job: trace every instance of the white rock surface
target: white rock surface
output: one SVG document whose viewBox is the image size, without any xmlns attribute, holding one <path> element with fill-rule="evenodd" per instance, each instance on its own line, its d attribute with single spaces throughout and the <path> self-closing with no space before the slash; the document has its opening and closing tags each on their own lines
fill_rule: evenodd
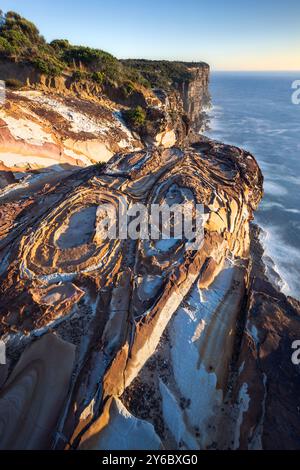
<svg viewBox="0 0 300 470">
<path fill-rule="evenodd" d="M 161 447 L 161 442 L 154 429 L 153 425 L 143 420 L 138 419 L 128 412 L 128 411 L 119 399 L 114 398 L 109 411 L 110 417 L 108 425 L 103 429 L 101 433 L 95 434 L 81 445 L 81 449 L 98 450 L 137 450 L 141 449 L 154 450 L 159 450 Z"/>
</svg>

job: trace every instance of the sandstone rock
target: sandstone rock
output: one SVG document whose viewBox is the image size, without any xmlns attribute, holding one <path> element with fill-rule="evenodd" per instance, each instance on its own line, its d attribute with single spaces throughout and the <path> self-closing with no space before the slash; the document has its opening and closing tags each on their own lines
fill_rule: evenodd
<svg viewBox="0 0 300 470">
<path fill-rule="evenodd" d="M 26 188 L 28 200 L 19 199 L 21 188 L 0 195 L 5 203 L 0 207 L 6 221 L 1 227 L 0 246 L 2 261 L 0 268 L 1 338 L 6 339 L 9 362 L 19 361 L 1 391 L 5 404 L 16 395 L 21 406 L 14 411 L 4 405 L 2 414 L 8 432 L 3 447 L 42 448 L 101 448 L 109 446 L 182 449 L 279 447 L 283 438 L 285 447 L 297 447 L 298 421 L 292 414 L 297 407 L 296 395 L 298 376 L 295 366 L 283 364 L 291 384 L 287 405 L 281 405 L 287 389 L 276 371 L 274 362 L 286 361 L 290 341 L 295 337 L 298 326 L 297 305 L 280 294 L 258 272 L 255 257 L 251 257 L 249 223 L 262 195 L 262 176 L 255 160 L 248 152 L 200 137 L 196 145 L 182 149 L 174 147 L 115 154 L 104 169 L 93 167 L 69 174 L 59 184 L 56 179 L 48 181 L 48 186 L 37 185 L 35 191 Z M 124 212 L 136 202 L 148 205 L 170 202 L 203 204 L 204 238 L 192 252 L 186 249 L 187 240 L 105 239 L 99 229 L 102 214 L 98 207 L 107 202 Z M 44 406 L 48 383 L 52 384 L 53 361 L 62 363 L 56 391 Z M 42 424 L 32 433 L 28 411 Z M 31 400 L 32 376 L 38 381 L 36 400 Z M 276 432 L 272 429 L 274 408 L 278 417 Z M 26 412 L 24 430 L 19 426 L 20 414 Z M 35 341 L 35 336 L 51 331 L 56 333 Z M 73 369 L 74 351 L 76 344 L 76 365 Z M 266 394 L 266 383 L 273 394 Z M 123 431 L 116 435 L 116 426 Z"/>
<path fill-rule="evenodd" d="M 108 401 L 101 418 L 93 424 L 83 437 L 79 449 L 82 450 L 136 450 L 142 449 L 157 450 L 161 449 L 161 443 L 159 438 L 155 432 L 154 427 L 146 421 L 140 420 L 131 415 L 126 409 L 120 400 L 113 399 Z"/>
<path fill-rule="evenodd" d="M 232 404 L 240 408 L 240 418 L 235 429 L 235 447 L 242 449 L 276 449 L 295 450 L 300 448 L 299 437 L 299 391 L 300 381 L 299 366 L 292 363 L 292 342 L 300 337 L 300 306 L 298 301 L 286 297 L 270 284 L 265 274 L 265 268 L 262 261 L 263 251 L 258 239 L 259 229 L 255 226 L 252 231 L 252 238 L 251 251 L 253 263 L 250 278 L 249 294 L 247 301 L 247 315 L 237 362 L 236 369 L 240 371 L 236 380 L 231 397 Z M 247 398 L 246 406 L 242 408 L 240 403 L 241 390 L 245 390 L 245 394 Z"/>
<path fill-rule="evenodd" d="M 58 419 L 66 399 L 74 363 L 74 346 L 63 341 L 53 334 L 49 333 L 33 343 L 26 349 L 1 390 L 0 399 L 0 416 L 1 430 L 0 443 L 1 449 L 45 449 L 50 448 Z"/>
<path fill-rule="evenodd" d="M 7 92 L 6 101 L 0 112 L 1 125 L 0 134 L 0 159 L 7 168 L 11 171 L 34 169 L 52 168 L 59 172 L 68 167 L 86 166 L 100 161 L 105 162 L 116 152 L 120 150 L 125 150 L 129 151 L 141 146 L 141 142 L 137 141 L 120 117 L 120 112 L 116 109 L 111 109 L 109 103 L 102 99 L 96 103 L 91 99 L 77 98 L 67 95 L 59 94 L 57 89 L 44 93 L 39 90 L 28 90 L 17 92 Z"/>
</svg>

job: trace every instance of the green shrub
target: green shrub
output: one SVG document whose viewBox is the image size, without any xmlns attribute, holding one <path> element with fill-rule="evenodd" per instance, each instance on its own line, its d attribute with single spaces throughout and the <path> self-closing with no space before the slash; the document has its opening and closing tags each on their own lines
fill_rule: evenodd
<svg viewBox="0 0 300 470">
<path fill-rule="evenodd" d="M 8 57 L 16 54 L 17 53 L 17 49 L 11 45 L 7 39 L 2 37 L 0 37 L 0 55 L 3 56 L 8 56 Z"/>
<path fill-rule="evenodd" d="M 35 25 L 31 22 L 22 17 L 16 13 L 9 11 L 5 16 L 2 21 L 1 32 L 1 37 L 6 38 L 13 47 L 19 47 L 22 51 L 27 47 L 33 46 L 37 44 L 44 44 L 45 42 L 44 38 L 40 35 L 38 30 Z"/>
<path fill-rule="evenodd" d="M 126 80 L 134 83 L 138 83 L 143 86 L 147 88 L 150 88 L 151 86 L 150 82 L 141 74 L 137 68 L 134 68 L 129 65 L 126 64 L 126 61 L 121 62 L 123 66 L 123 75 Z"/>
<path fill-rule="evenodd" d="M 104 51 L 81 46 L 71 46 L 69 49 L 65 50 L 62 56 L 62 60 L 66 62 L 68 65 L 81 64 L 88 68 L 91 73 L 95 73 L 93 80 L 97 81 L 98 83 L 102 83 L 104 79 L 112 80 L 116 82 L 122 81 L 122 66 L 118 60 L 110 54 Z"/>
<path fill-rule="evenodd" d="M 50 45 L 56 52 L 59 52 L 64 51 L 70 48 L 71 46 L 68 40 L 64 39 L 56 39 L 51 42 Z"/>
<path fill-rule="evenodd" d="M 140 106 L 135 107 L 135 108 L 127 110 L 123 112 L 123 115 L 126 121 L 129 125 L 135 129 L 139 129 L 145 124 L 146 120 L 146 111 Z"/>
<path fill-rule="evenodd" d="M 34 42 L 40 42 L 41 38 L 38 30 L 35 25 L 31 22 L 27 20 L 20 15 L 12 11 L 8 11 L 5 16 L 5 22 L 2 27 L 2 31 L 6 31 L 13 30 L 24 33 L 26 36 Z"/>
<path fill-rule="evenodd" d="M 93 72 L 91 76 L 92 80 L 99 84 L 102 84 L 104 82 L 105 78 L 105 74 L 102 72 Z"/>
<path fill-rule="evenodd" d="M 132 94 L 136 89 L 135 85 L 131 81 L 127 81 L 122 85 L 122 89 L 125 96 L 128 97 L 132 95 Z"/>
<path fill-rule="evenodd" d="M 86 80 L 90 78 L 90 73 L 83 71 L 79 70 L 75 70 L 72 76 L 73 80 L 77 81 Z"/>
<path fill-rule="evenodd" d="M 72 63 L 73 61 L 82 63 L 85 65 L 89 65 L 96 62 L 100 60 L 105 61 L 105 60 L 114 62 L 118 60 L 108 53 L 101 50 L 95 49 L 89 47 L 81 46 L 71 46 L 64 51 L 64 60 L 69 63 Z"/>
<path fill-rule="evenodd" d="M 160 61 L 140 59 L 130 59 L 126 60 L 121 60 L 122 64 L 132 70 L 134 70 L 140 74 L 144 79 L 146 83 L 148 82 L 153 87 L 167 89 L 171 88 L 182 82 L 191 78 L 191 73 L 188 67 L 196 64 L 190 63 L 184 63 L 177 61 Z"/>
<path fill-rule="evenodd" d="M 70 44 L 68 40 L 64 39 L 55 39 L 49 45 L 45 40 L 35 25 L 15 12 L 10 11 L 4 15 L 0 9 L 0 56 L 11 58 L 18 61 L 29 62 L 41 72 L 49 76 L 56 76 L 61 74 L 64 69 L 71 71 L 75 69 L 73 76 L 74 80 L 90 79 L 99 84 L 107 83 L 112 87 L 122 88 L 124 97 L 130 96 L 134 90 L 137 83 L 149 87 L 150 83 L 144 70 L 133 61 L 133 63 L 120 61 L 112 55 L 102 50 L 83 46 L 75 46 Z M 81 72 L 81 64 L 85 67 L 85 72 Z M 149 70 L 146 72 L 151 75 Z"/>
<path fill-rule="evenodd" d="M 64 64 L 63 64 L 58 60 L 54 57 L 49 56 L 47 57 L 38 57 L 32 60 L 32 64 L 42 73 L 49 76 L 57 76 L 61 75 L 61 74 L 64 69 Z"/>
<path fill-rule="evenodd" d="M 23 87 L 23 83 L 20 80 L 12 78 L 10 79 L 8 79 L 5 81 L 6 87 L 15 90 L 17 90 Z"/>
<path fill-rule="evenodd" d="M 0 40 L 1 43 L 0 48 L 1 55 L 19 58 L 30 58 L 35 49 L 41 47 L 48 47 L 44 38 L 40 35 L 38 30 L 34 24 L 14 12 L 9 11 L 5 16 L 1 15 Z"/>
</svg>

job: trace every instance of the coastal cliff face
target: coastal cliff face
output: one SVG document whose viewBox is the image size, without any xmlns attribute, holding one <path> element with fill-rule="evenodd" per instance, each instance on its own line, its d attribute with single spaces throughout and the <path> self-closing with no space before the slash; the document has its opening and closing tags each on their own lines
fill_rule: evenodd
<svg viewBox="0 0 300 470">
<path fill-rule="evenodd" d="M 0 67 L 1 79 L 12 79 L 13 69 L 25 86 L 16 92 L 9 89 L 0 113 L 0 338 L 6 345 L 7 364 L 0 366 L 0 447 L 4 449 L 276 449 L 299 449 L 299 367 L 291 363 L 292 342 L 300 338 L 300 305 L 295 299 L 287 298 L 268 282 L 264 268 L 258 228 L 252 225 L 253 215 L 263 194 L 263 177 L 255 159 L 249 152 L 205 138 L 197 133 L 206 120 L 203 114 L 209 101 L 208 87 L 209 71 L 208 65 L 141 61 L 130 61 L 153 86 L 126 89 L 108 84 L 100 86 L 88 80 L 75 81 L 71 73 L 54 78 L 22 72 L 19 64 Z M 187 240 L 106 239 L 101 236 L 99 207 L 106 202 L 123 210 L 136 204 L 190 204 L 203 206 L 203 242 L 193 250 L 186 249 Z M 129 110 L 137 122 L 125 121 Z M 157 75 L 157 66 L 164 72 Z"/>
<path fill-rule="evenodd" d="M 190 121 L 192 129 L 196 132 L 200 132 L 204 128 L 206 119 L 205 110 L 210 106 L 209 83 L 209 66 L 206 64 L 197 65 L 188 65 L 187 66 L 191 75 L 190 79 L 178 84 L 178 90 L 183 102 L 183 108 L 187 115 Z"/>
<path fill-rule="evenodd" d="M 150 82 L 155 94 L 164 104 L 164 109 L 171 118 L 177 139 L 176 142 L 182 144 L 188 140 L 191 141 L 194 134 L 196 139 L 199 133 L 205 129 L 207 122 L 207 116 L 206 112 L 210 105 L 209 80 L 210 69 L 208 64 L 204 62 L 178 62 L 135 60 L 128 60 L 124 62 L 137 70 L 144 78 Z"/>
<path fill-rule="evenodd" d="M 117 89 L 108 90 L 87 82 L 75 83 L 68 75 L 51 80 L 41 74 L 34 73 L 33 69 L 22 64 L 7 63 L 1 62 L 0 67 L 0 79 L 20 77 L 25 85 L 21 91 L 12 91 L 7 89 L 5 102 L 0 111 L 1 126 L 0 137 L 1 186 L 17 181 L 22 173 L 37 172 L 52 166 L 58 171 L 72 170 L 75 166 L 84 166 L 99 162 L 105 162 L 117 152 L 143 148 L 147 146 L 162 146 L 166 148 L 185 143 L 190 139 L 191 134 L 197 134 L 199 128 L 203 123 L 203 111 L 208 99 L 208 67 L 202 65 L 193 70 L 189 81 L 184 81 L 167 91 L 155 89 L 154 91 L 141 87 L 126 97 Z M 141 106 L 145 111 L 145 124 L 134 129 L 124 118 L 123 113 L 130 106 Z"/>
</svg>

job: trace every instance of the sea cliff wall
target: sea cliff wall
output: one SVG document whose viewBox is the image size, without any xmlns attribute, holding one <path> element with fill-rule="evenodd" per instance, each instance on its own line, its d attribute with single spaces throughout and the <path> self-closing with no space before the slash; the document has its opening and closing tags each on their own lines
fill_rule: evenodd
<svg viewBox="0 0 300 470">
<path fill-rule="evenodd" d="M 195 132 L 199 132 L 205 124 L 205 109 L 210 105 L 209 82 L 210 69 L 208 64 L 202 63 L 198 65 L 192 65 L 186 64 L 191 75 L 191 79 L 185 80 L 178 84 L 178 88 L 183 104 L 183 108 L 189 119 L 192 127 Z"/>
</svg>

